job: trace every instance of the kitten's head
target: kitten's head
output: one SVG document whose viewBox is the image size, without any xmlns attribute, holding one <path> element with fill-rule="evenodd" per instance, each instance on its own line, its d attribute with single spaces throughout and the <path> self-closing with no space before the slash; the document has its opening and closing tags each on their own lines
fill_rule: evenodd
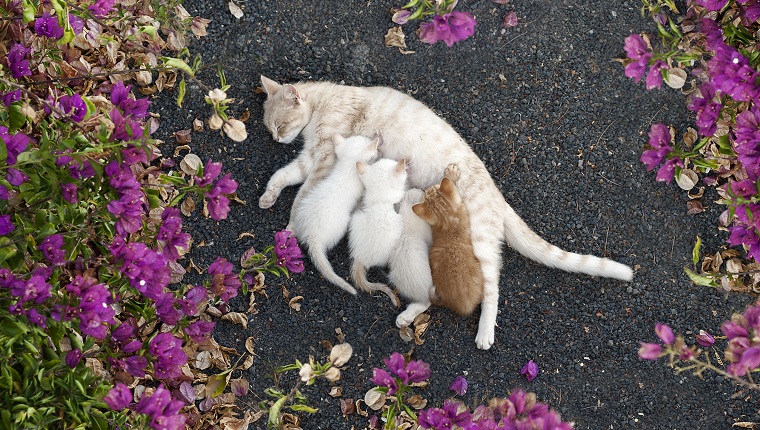
<svg viewBox="0 0 760 430">
<path fill-rule="evenodd" d="M 396 161 L 389 159 L 382 159 L 370 165 L 360 162 L 355 163 L 357 170 L 368 194 L 370 193 L 383 196 L 383 200 L 387 200 L 394 203 L 398 202 L 403 198 L 406 186 L 407 173 L 405 160 Z"/>
<path fill-rule="evenodd" d="M 362 136 L 353 136 L 348 138 L 344 138 L 336 133 L 333 137 L 334 148 L 338 160 L 351 160 L 359 162 L 368 163 L 372 162 L 376 159 L 378 155 L 379 137 L 372 139 Z"/>
<path fill-rule="evenodd" d="M 262 75 L 261 82 L 267 94 L 267 99 L 264 104 L 264 124 L 270 132 L 274 140 L 280 143 L 290 143 L 299 135 L 301 131 L 309 122 L 311 118 L 311 108 L 306 100 L 302 98 L 297 89 L 291 84 L 282 85 Z"/>
<path fill-rule="evenodd" d="M 440 184 L 434 185 L 428 188 L 425 192 L 424 199 L 422 203 L 415 204 L 412 209 L 418 216 L 427 222 L 432 225 L 440 225 L 447 221 L 448 218 L 457 214 L 460 209 L 463 202 L 456 186 L 449 178 L 444 177 Z"/>
</svg>

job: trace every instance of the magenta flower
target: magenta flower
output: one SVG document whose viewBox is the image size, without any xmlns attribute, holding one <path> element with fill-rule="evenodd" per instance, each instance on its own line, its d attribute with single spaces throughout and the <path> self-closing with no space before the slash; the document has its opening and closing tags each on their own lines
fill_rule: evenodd
<svg viewBox="0 0 760 430">
<path fill-rule="evenodd" d="M 12 232 L 15 227 L 11 220 L 11 216 L 6 214 L 7 215 L 0 215 L 0 236 L 4 236 Z"/>
<path fill-rule="evenodd" d="M 2 95 L 2 101 L 5 106 L 8 107 L 13 103 L 20 100 L 21 95 L 21 91 L 19 90 L 14 90 L 16 91 L 11 91 Z"/>
<path fill-rule="evenodd" d="M 511 11 L 506 14 L 505 15 L 503 19 L 503 24 L 505 28 L 515 27 L 518 23 L 518 19 L 516 13 L 513 11 Z"/>
<path fill-rule="evenodd" d="M 275 234 L 275 239 L 274 252 L 277 259 L 277 266 L 284 267 L 289 271 L 295 273 L 301 273 L 304 269 L 304 265 L 302 260 L 303 256 L 295 238 L 291 236 L 291 231 L 283 230 Z"/>
<path fill-rule="evenodd" d="M 695 3 L 703 7 L 709 11 L 717 11 L 722 9 L 726 5 L 728 0 L 695 0 Z"/>
<path fill-rule="evenodd" d="M 645 81 L 646 85 L 646 89 L 649 90 L 656 88 L 661 89 L 663 80 L 662 69 L 668 69 L 666 63 L 658 59 L 651 67 Z"/>
<path fill-rule="evenodd" d="M 67 202 L 71 204 L 76 204 L 78 201 L 78 196 L 77 192 L 78 190 L 76 185 L 72 183 L 67 183 L 65 184 L 61 184 L 61 191 L 63 199 Z"/>
<path fill-rule="evenodd" d="M 625 76 L 633 79 L 638 83 L 645 74 L 649 59 L 653 56 L 648 52 L 646 43 L 640 35 L 636 34 L 632 34 L 625 38 L 625 43 L 624 47 L 628 58 L 634 60 L 634 61 L 625 66 Z"/>
<path fill-rule="evenodd" d="M 373 376 L 370 381 L 378 386 L 388 388 L 386 395 L 390 396 L 396 393 L 398 386 L 394 377 L 389 374 L 386 370 L 377 368 L 373 368 Z"/>
<path fill-rule="evenodd" d="M 62 234 L 53 234 L 45 238 L 40 245 L 39 248 L 45 258 L 46 258 L 54 265 L 59 266 L 65 264 L 65 251 L 63 248 L 64 243 Z"/>
<path fill-rule="evenodd" d="M 113 410 L 120 411 L 130 404 L 133 400 L 132 392 L 124 383 L 117 383 L 102 400 Z"/>
<path fill-rule="evenodd" d="M 57 16 L 51 16 L 47 11 L 43 15 L 35 20 L 34 27 L 35 31 L 38 35 L 48 37 L 57 40 L 64 36 L 64 29 L 59 24 Z"/>
<path fill-rule="evenodd" d="M 88 7 L 88 10 L 92 12 L 95 17 L 100 18 L 104 18 L 113 8 L 116 0 L 97 0 L 95 3 Z"/>
<path fill-rule="evenodd" d="M 662 352 L 662 347 L 660 344 L 648 343 L 640 342 L 641 346 L 638 351 L 638 355 L 640 359 L 649 360 L 656 360 L 661 356 Z"/>
<path fill-rule="evenodd" d="M 9 130 L 5 126 L 0 126 L 0 139 L 5 144 L 7 151 L 7 156 L 6 163 L 10 166 L 17 164 L 17 157 L 20 153 L 24 152 L 29 142 L 29 137 L 20 132 L 10 136 Z"/>
<path fill-rule="evenodd" d="M 521 374 L 526 375 L 527 381 L 531 381 L 537 377 L 539 372 L 538 366 L 533 360 L 529 360 L 523 367 L 520 372 Z"/>
<path fill-rule="evenodd" d="M 185 334 L 186 334 L 197 343 L 201 343 L 208 339 L 210 334 L 215 326 L 215 322 L 210 322 L 198 320 L 192 323 L 184 329 Z"/>
<path fill-rule="evenodd" d="M 234 297 L 237 296 L 239 288 L 242 284 L 237 274 L 233 273 L 233 265 L 222 257 L 218 257 L 208 268 L 208 273 L 212 278 L 211 292 L 225 302 Z"/>
<path fill-rule="evenodd" d="M 672 330 L 668 325 L 660 323 L 656 323 L 655 328 L 655 332 L 658 337 L 661 341 L 667 345 L 671 345 L 674 342 L 675 338 L 674 334 Z"/>
<path fill-rule="evenodd" d="M 159 228 L 156 239 L 163 247 L 162 254 L 166 256 L 168 260 L 172 260 L 177 261 L 180 257 L 179 248 L 187 248 L 190 239 L 190 235 L 182 232 L 182 221 L 180 211 L 176 208 L 169 207 L 164 210 L 161 215 L 162 224 Z"/>
<path fill-rule="evenodd" d="M 174 336 L 172 333 L 161 333 L 151 340 L 149 346 L 149 351 L 155 358 L 153 364 L 155 377 L 159 379 L 171 379 L 179 377 L 182 373 L 181 368 L 187 361 L 187 356 L 182 349 L 182 341 Z"/>
<path fill-rule="evenodd" d="M 29 178 L 27 174 L 15 168 L 9 168 L 6 174 L 6 178 L 11 185 L 15 186 L 19 186 L 29 180 Z"/>
<path fill-rule="evenodd" d="M 73 14 L 69 14 L 69 23 L 75 35 L 79 35 L 82 31 L 84 28 L 84 21 L 79 17 Z"/>
<path fill-rule="evenodd" d="M 27 311 L 27 317 L 30 322 L 42 328 L 46 328 L 46 318 L 35 309 L 32 308 Z"/>
<path fill-rule="evenodd" d="M 449 385 L 449 390 L 454 391 L 457 395 L 462 396 L 467 392 L 468 387 L 468 383 L 466 379 L 462 376 L 457 376 L 450 386 Z"/>
<path fill-rule="evenodd" d="M 84 118 L 87 112 L 87 107 L 82 97 L 78 94 L 70 95 L 65 95 L 60 97 L 59 102 L 64 112 L 70 116 L 75 122 L 81 122 Z"/>
<path fill-rule="evenodd" d="M 29 68 L 29 60 L 25 58 L 32 50 L 21 44 L 14 44 L 8 52 L 8 64 L 13 78 L 18 79 L 24 76 L 28 76 L 32 74 L 31 70 Z"/>
<path fill-rule="evenodd" d="M 430 44 L 434 44 L 441 39 L 448 47 L 452 47 L 454 43 L 464 40 L 473 35 L 476 22 L 474 18 L 470 13 L 454 11 L 443 15 L 436 15 L 431 22 L 420 24 L 419 37 L 422 42 Z"/>
<path fill-rule="evenodd" d="M 68 353 L 65 358 L 65 363 L 72 369 L 76 367 L 80 361 L 82 357 L 82 352 L 79 348 L 75 348 Z"/>
<path fill-rule="evenodd" d="M 447 399 L 444 403 L 444 408 L 432 408 L 420 411 L 418 418 L 418 424 L 423 428 L 440 430 L 458 428 L 479 429 L 484 427 L 479 426 L 475 427 L 464 427 L 472 423 L 472 416 L 466 409 L 459 413 L 460 403 Z"/>
<path fill-rule="evenodd" d="M 412 13 L 408 10 L 404 9 L 400 9 L 396 11 L 395 11 L 392 17 L 392 21 L 397 24 L 400 25 L 407 23 L 411 14 Z"/>
</svg>

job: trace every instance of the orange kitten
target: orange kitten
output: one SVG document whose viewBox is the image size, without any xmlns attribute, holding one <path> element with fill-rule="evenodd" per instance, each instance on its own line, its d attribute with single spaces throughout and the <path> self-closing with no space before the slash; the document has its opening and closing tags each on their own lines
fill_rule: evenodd
<svg viewBox="0 0 760 430">
<path fill-rule="evenodd" d="M 459 177 L 458 168 L 452 164 L 447 167 L 440 185 L 434 185 L 426 190 L 423 202 L 411 207 L 417 215 L 432 226 L 433 242 L 429 256 L 429 260 L 436 297 L 432 303 L 450 309 L 461 315 L 470 315 L 482 301 L 484 280 L 480 263 L 475 255 L 471 237 L 469 213 L 455 184 Z"/>
</svg>

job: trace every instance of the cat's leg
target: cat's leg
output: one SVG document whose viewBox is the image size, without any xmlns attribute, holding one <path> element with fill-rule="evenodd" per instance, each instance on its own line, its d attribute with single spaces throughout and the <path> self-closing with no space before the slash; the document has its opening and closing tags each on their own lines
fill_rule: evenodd
<svg viewBox="0 0 760 430">
<path fill-rule="evenodd" d="M 396 320 L 396 324 L 398 328 L 407 327 L 415 320 L 417 316 L 424 312 L 430 307 L 431 303 L 429 302 L 421 303 L 423 302 L 415 302 L 409 304 L 405 310 L 397 316 Z"/>
<path fill-rule="evenodd" d="M 362 263 L 355 259 L 352 268 L 352 277 L 357 287 L 362 290 L 367 292 L 380 291 L 384 293 L 388 296 L 395 307 L 399 307 L 399 301 L 396 295 L 387 285 L 379 283 L 372 283 L 367 280 L 367 267 Z"/>
<path fill-rule="evenodd" d="M 281 192 L 285 187 L 298 184 L 304 182 L 307 177 L 308 171 L 308 167 L 303 158 L 300 156 L 287 165 L 281 168 L 274 173 L 267 184 L 265 193 L 259 198 L 259 207 L 265 209 L 269 208 L 274 205 Z"/>
<path fill-rule="evenodd" d="M 316 165 L 313 163 L 309 164 L 310 169 L 306 171 L 312 170 L 305 179 L 303 184 L 299 189 L 294 199 L 288 224 L 286 228 L 289 231 L 293 231 L 292 228 L 295 224 L 296 210 L 299 205 L 302 198 L 320 181 L 328 175 L 335 162 L 334 154 L 327 153 L 322 155 L 316 163 Z M 307 162 L 311 159 L 308 159 L 304 162 Z"/>
<path fill-rule="evenodd" d="M 460 172 L 459 169 L 456 164 L 452 163 L 447 166 L 444 172 L 444 176 L 456 184 L 460 176 Z"/>
</svg>

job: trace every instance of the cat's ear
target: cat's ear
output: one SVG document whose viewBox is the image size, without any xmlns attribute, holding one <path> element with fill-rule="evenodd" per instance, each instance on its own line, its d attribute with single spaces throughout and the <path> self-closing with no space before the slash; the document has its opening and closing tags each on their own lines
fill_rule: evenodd
<svg viewBox="0 0 760 430">
<path fill-rule="evenodd" d="M 378 135 L 376 135 L 371 142 L 369 149 L 372 151 L 377 151 L 382 141 L 381 137 Z"/>
<path fill-rule="evenodd" d="M 279 91 L 283 87 L 280 84 L 268 78 L 263 75 L 260 76 L 262 85 L 267 94 L 268 98 L 272 96 Z"/>
<path fill-rule="evenodd" d="M 361 175 L 365 173 L 367 171 L 368 165 L 362 162 L 356 162 L 356 168 L 359 174 Z"/>
<path fill-rule="evenodd" d="M 423 202 L 424 203 L 417 203 L 412 206 L 412 211 L 419 217 L 430 224 L 434 221 L 434 217 L 427 205 Z"/>
<path fill-rule="evenodd" d="M 444 177 L 441 182 L 440 186 L 440 190 L 444 195 L 448 199 L 456 204 L 461 203 L 461 198 L 459 194 L 455 184 L 448 177 Z"/>
<path fill-rule="evenodd" d="M 295 105 L 300 103 L 301 99 L 299 94 L 295 86 L 289 84 L 283 85 L 283 97 L 288 101 Z"/>
<path fill-rule="evenodd" d="M 398 161 L 396 166 L 394 170 L 395 174 L 402 174 L 406 169 L 406 160 L 402 159 Z"/>
</svg>

